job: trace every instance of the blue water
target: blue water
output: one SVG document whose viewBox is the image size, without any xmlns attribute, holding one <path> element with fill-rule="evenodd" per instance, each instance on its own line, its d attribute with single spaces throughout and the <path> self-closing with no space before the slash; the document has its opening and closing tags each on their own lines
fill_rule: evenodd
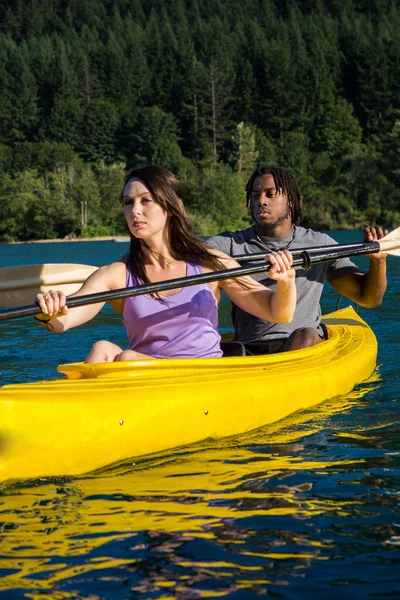
<svg viewBox="0 0 400 600">
<path fill-rule="evenodd" d="M 380 309 L 359 311 L 377 334 L 379 344 L 378 367 L 375 376 L 348 395 L 331 400 L 311 410 L 290 417 L 281 422 L 237 438 L 206 443 L 164 455 L 112 467 L 94 477 L 46 479 L 0 486 L 0 599 L 12 600 L 24 598 L 46 600 L 83 599 L 87 600 L 227 598 L 249 599 L 267 596 L 278 599 L 313 599 L 400 598 L 399 551 L 400 547 L 399 334 L 400 258 L 388 257 L 389 288 Z M 0 324 L 0 384 L 55 378 L 57 364 L 81 360 L 96 339 L 105 338 L 125 346 L 124 332 L 118 317 L 106 308 L 94 321 L 63 335 L 51 335 L 41 329 L 32 319 L 19 319 Z M 0 267 L 43 262 L 72 262 L 99 265 L 118 259 L 128 247 L 125 243 L 107 242 L 0 245 Z M 324 313 L 336 309 L 337 295 L 327 284 L 323 299 Z M 359 241 L 359 232 L 333 232 L 333 236 L 341 243 Z M 230 328 L 228 303 L 221 305 L 221 327 L 224 331 Z M 360 257 L 356 262 L 365 267 L 369 260 Z"/>
</svg>

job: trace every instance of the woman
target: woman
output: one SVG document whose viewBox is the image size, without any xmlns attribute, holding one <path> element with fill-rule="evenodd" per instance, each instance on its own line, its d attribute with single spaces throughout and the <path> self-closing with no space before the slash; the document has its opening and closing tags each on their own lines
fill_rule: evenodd
<svg viewBox="0 0 400 600">
<path fill-rule="evenodd" d="M 218 357 L 222 355 L 218 330 L 218 304 L 222 290 L 237 305 L 259 318 L 276 322 L 289 322 L 292 318 L 296 304 L 295 278 L 291 254 L 286 251 L 269 255 L 266 260 L 272 264 L 268 277 L 277 281 L 276 291 L 272 291 L 249 277 L 212 282 L 153 294 L 113 300 L 111 304 L 115 311 L 122 316 L 131 350 L 124 350 L 115 344 L 104 340 L 95 343 L 85 362 L 92 363 L 154 358 Z M 95 271 L 73 296 L 103 292 L 153 282 L 159 282 L 191 275 L 216 271 L 240 266 L 236 261 L 224 254 L 208 247 L 194 232 L 181 200 L 179 183 L 169 169 L 156 165 L 149 165 L 130 171 L 126 177 L 121 199 L 131 239 L 129 252 L 123 259 Z M 67 309 L 65 294 L 52 290 L 46 294 L 38 294 L 37 301 L 42 312 L 36 318 L 50 331 L 63 332 L 92 319 L 102 309 L 103 303 Z"/>
</svg>

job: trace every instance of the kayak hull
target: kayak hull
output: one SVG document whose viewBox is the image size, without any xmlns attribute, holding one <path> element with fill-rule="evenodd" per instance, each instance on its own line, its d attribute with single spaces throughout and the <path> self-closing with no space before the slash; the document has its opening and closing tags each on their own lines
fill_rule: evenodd
<svg viewBox="0 0 400 600">
<path fill-rule="evenodd" d="M 350 392 L 354 386 L 370 376 L 376 365 L 377 343 L 372 330 L 350 307 L 323 317 L 330 333 L 327 341 L 311 348 L 277 355 L 212 359 L 175 359 L 139 361 L 96 365 L 72 364 L 58 367 L 68 378 L 37 383 L 8 385 L 0 389 L 0 480 L 66 475 L 79 475 L 128 458 L 132 458 L 200 441 L 207 438 L 236 435 L 279 420 L 298 410 L 311 407 L 329 398 Z"/>
</svg>

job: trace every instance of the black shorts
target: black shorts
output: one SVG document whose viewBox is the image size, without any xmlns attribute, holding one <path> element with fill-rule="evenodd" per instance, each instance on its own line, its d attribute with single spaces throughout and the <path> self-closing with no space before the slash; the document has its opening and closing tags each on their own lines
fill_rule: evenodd
<svg viewBox="0 0 400 600">
<path fill-rule="evenodd" d="M 288 338 L 286 337 L 282 338 L 267 340 L 261 340 L 257 341 L 243 342 L 245 348 L 246 354 L 250 356 L 255 355 L 272 354 L 281 352 L 284 345 Z M 328 333 L 325 323 L 320 323 L 321 327 L 323 331 L 323 335 L 320 336 L 322 340 L 328 340 Z"/>
<path fill-rule="evenodd" d="M 270 354 L 279 353 L 287 339 L 288 338 L 278 338 L 280 339 L 265 340 L 246 342 L 243 343 L 246 351 L 246 355 L 251 356 L 263 355 Z"/>
</svg>

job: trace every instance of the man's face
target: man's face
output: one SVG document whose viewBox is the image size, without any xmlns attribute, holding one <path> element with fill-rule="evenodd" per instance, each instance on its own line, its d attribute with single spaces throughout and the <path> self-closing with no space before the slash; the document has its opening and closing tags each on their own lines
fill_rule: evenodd
<svg viewBox="0 0 400 600">
<path fill-rule="evenodd" d="M 268 174 L 256 178 L 253 184 L 252 190 L 250 194 L 250 206 L 253 219 L 264 229 L 272 229 L 280 225 L 288 218 L 290 219 L 290 213 L 287 196 L 281 190 L 277 189 L 272 175 Z"/>
</svg>

